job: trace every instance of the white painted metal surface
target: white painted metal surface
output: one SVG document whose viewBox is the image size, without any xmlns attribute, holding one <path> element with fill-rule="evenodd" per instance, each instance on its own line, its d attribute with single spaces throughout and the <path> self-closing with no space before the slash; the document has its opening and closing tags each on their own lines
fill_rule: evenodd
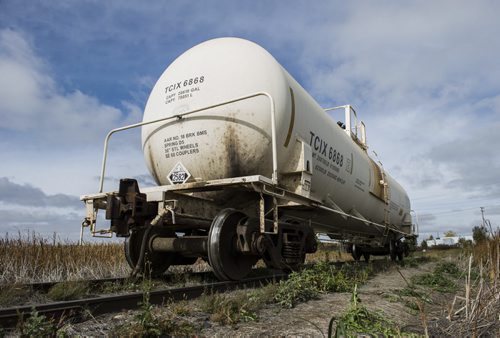
<svg viewBox="0 0 500 338">
<path fill-rule="evenodd" d="M 146 105 L 143 124 L 162 119 L 173 118 L 168 121 L 157 122 L 142 126 L 142 140 L 145 159 L 151 173 L 159 185 L 169 185 L 168 174 L 179 161 L 192 175 L 191 182 L 213 180 L 252 175 L 272 176 L 275 183 L 278 177 L 290 170 L 291 162 L 296 160 L 295 154 L 298 144 L 308 144 L 312 152 L 310 197 L 323 203 L 326 208 L 338 210 L 375 223 L 398 227 L 404 226 L 410 228 L 411 223 L 409 198 L 403 188 L 367 156 L 364 125 L 351 125 L 350 118 L 345 121 L 350 126 L 343 130 L 280 65 L 267 51 L 252 42 L 235 38 L 222 38 L 208 41 L 192 48 L 180 56 L 165 70 L 153 89 Z M 179 120 L 172 117 L 247 95 L 255 92 L 266 92 L 274 100 L 275 118 L 269 119 L 269 100 L 265 97 L 254 97 L 250 99 L 208 109 Z M 349 131 L 359 127 L 363 134 L 356 140 Z"/>
<path fill-rule="evenodd" d="M 150 120 L 117 128 L 110 131 L 105 138 L 101 171 L 99 183 L 99 192 L 101 193 L 103 189 L 104 181 L 106 170 L 107 159 L 109 142 L 112 135 L 116 133 L 144 126 L 165 122 L 176 119 L 179 121 L 188 116 L 194 114 L 233 103 L 240 101 L 246 100 L 260 96 L 266 96 L 269 100 L 269 112 L 271 121 L 275 121 L 275 111 L 273 98 L 267 92 L 257 92 L 255 93 L 235 98 L 200 108 L 195 109 L 170 116 L 165 116 Z M 273 163 L 272 176 L 275 183 L 277 183 L 277 162 L 276 139 L 276 134 L 275 132 L 274 123 L 271 122 L 273 126 L 272 137 L 272 153 Z M 167 173 L 166 177 L 169 182 Z"/>
</svg>

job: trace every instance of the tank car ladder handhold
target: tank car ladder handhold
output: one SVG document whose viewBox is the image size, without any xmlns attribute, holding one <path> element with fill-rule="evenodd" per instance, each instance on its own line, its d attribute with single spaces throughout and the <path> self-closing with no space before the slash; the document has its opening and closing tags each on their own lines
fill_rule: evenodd
<svg viewBox="0 0 500 338">
<path fill-rule="evenodd" d="M 353 107 L 349 104 L 345 105 L 333 107 L 324 109 L 325 113 L 326 112 L 339 109 L 344 109 L 344 120 L 345 124 L 343 127 L 346 133 L 359 147 L 365 151 L 367 151 L 368 147 L 366 139 L 366 129 L 365 125 L 363 121 L 358 121 L 357 113 Z M 351 119 L 351 112 L 353 117 Z M 359 136 L 358 133 L 358 127 L 359 129 Z"/>
<path fill-rule="evenodd" d="M 259 214 L 260 232 L 264 234 L 278 234 L 279 229 L 278 214 L 278 202 L 276 196 L 272 195 L 272 199 L 271 206 L 266 213 L 266 202 L 263 194 L 261 191 L 260 195 L 259 208 Z M 273 227 L 272 231 L 267 231 L 266 226 L 266 216 L 272 212 Z"/>
<path fill-rule="evenodd" d="M 274 185 L 278 186 L 278 166 L 276 132 L 275 103 L 273 97 L 269 93 L 262 91 L 239 97 L 201 108 L 192 110 L 179 114 L 148 121 L 141 122 L 113 129 L 107 135 L 104 142 L 104 146 L 103 155 L 99 185 L 99 193 L 103 193 L 103 189 L 109 141 L 113 134 L 127 130 L 136 128 L 160 122 L 165 122 L 174 119 L 182 119 L 186 116 L 218 107 L 260 96 L 264 96 L 268 98 L 270 106 L 271 126 L 272 159 L 273 167 L 271 179 Z"/>
<path fill-rule="evenodd" d="M 385 228 L 384 233 L 384 237 L 388 236 L 390 232 L 390 192 L 386 178 L 386 174 L 382 164 L 379 160 L 382 179 L 379 183 L 382 185 L 383 189 L 383 194 L 385 206 L 384 207 L 384 222 Z"/>
</svg>

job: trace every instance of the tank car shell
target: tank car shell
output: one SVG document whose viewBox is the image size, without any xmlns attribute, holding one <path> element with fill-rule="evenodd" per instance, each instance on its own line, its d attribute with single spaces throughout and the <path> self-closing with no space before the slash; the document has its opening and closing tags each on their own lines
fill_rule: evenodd
<svg viewBox="0 0 500 338">
<path fill-rule="evenodd" d="M 301 141 L 309 145 L 313 154 L 312 162 L 311 196 L 327 205 L 334 205 L 349 213 L 355 212 L 368 220 L 382 224 L 387 217 L 385 210 L 389 210 L 391 224 L 398 227 L 408 226 L 410 207 L 407 195 L 403 188 L 386 173 L 384 181 L 387 185 L 387 201 L 375 192 L 380 181 L 376 168 L 364 149 L 355 143 L 352 139 L 287 72 L 265 49 L 249 41 L 235 38 L 221 38 L 205 42 L 192 48 L 177 58 L 162 74 L 152 91 L 145 108 L 144 122 L 215 104 L 257 92 L 267 92 L 274 98 L 278 155 L 278 170 L 281 174 L 292 159 L 294 142 Z M 272 169 L 271 154 L 271 121 L 268 98 L 262 96 L 212 109 L 181 120 L 144 126 L 142 130 L 142 141 L 146 163 L 157 183 L 163 185 L 170 184 L 168 175 L 177 162 L 181 162 L 194 179 L 201 181 L 258 174 L 270 177 Z M 329 231 L 318 227 L 316 231 Z M 373 231 L 366 227 L 365 232 Z"/>
<path fill-rule="evenodd" d="M 268 160 L 271 155 L 271 122 L 268 99 L 263 96 L 200 113 L 194 117 L 164 125 L 152 125 L 143 127 L 142 132 L 144 154 L 148 168 L 159 184 L 170 184 L 167 176 L 174 165 L 180 160 L 196 180 L 204 180 L 260 174 L 270 176 L 272 165 Z M 227 38 L 208 41 L 192 48 L 176 59 L 164 72 L 153 89 L 145 108 L 144 121 L 148 121 L 166 116 L 171 116 L 190 110 L 212 105 L 238 97 L 261 91 L 269 92 L 275 101 L 278 142 L 282 144 L 290 113 L 288 95 L 288 89 L 282 68 L 267 51 L 252 43 L 241 39 Z M 286 161 L 286 151 L 281 158 L 281 162 Z"/>
<path fill-rule="evenodd" d="M 125 254 L 134 274 L 144 270 L 144 257 L 152 259 L 148 269 L 155 274 L 161 274 L 171 265 L 191 264 L 200 257 L 208 260 L 216 276 L 222 280 L 238 280 L 245 277 L 259 258 L 272 269 L 294 269 L 304 263 L 306 254 L 317 250 L 315 232 L 326 232 L 330 237 L 345 240 L 346 247 L 357 261 L 362 255 L 367 261 L 371 255 L 388 254 L 394 259 L 401 259 L 409 246 L 400 238 L 415 239 L 411 228 L 410 203 L 405 190 L 368 155 L 363 131 L 360 139 L 352 132 L 351 107 L 345 106 L 345 128 L 341 127 L 293 78 L 266 50 L 252 42 L 235 38 L 222 38 L 208 41 L 192 48 L 177 58 L 163 73 L 152 90 L 145 109 L 143 122 L 114 129 L 106 136 L 99 193 L 81 197 L 86 206 L 86 216 L 81 227 L 89 227 L 93 236 L 115 235 L 129 238 L 125 243 Z M 136 179 L 120 179 L 119 190 L 112 192 L 102 192 L 109 137 L 116 132 L 128 130 L 142 125 L 142 143 L 146 164 L 159 186 L 140 189 Z M 105 210 L 110 226 L 108 230 L 96 228 L 98 210 Z"/>
</svg>

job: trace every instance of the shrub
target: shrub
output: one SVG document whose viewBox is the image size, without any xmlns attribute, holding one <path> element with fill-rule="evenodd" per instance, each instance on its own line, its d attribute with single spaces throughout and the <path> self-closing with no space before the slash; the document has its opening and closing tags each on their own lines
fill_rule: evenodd
<svg viewBox="0 0 500 338">
<path fill-rule="evenodd" d="M 380 336 L 389 337 L 402 335 L 400 329 L 392 322 L 386 319 L 387 317 L 382 311 L 378 312 L 371 311 L 360 304 L 360 300 L 357 293 L 357 288 L 355 285 L 351 299 L 350 306 L 347 312 L 338 320 L 335 333 L 335 337 L 355 337 L 368 335 L 376 337 Z M 335 322 L 335 316 L 330 320 L 328 336 L 333 337 L 333 325 Z"/>
<path fill-rule="evenodd" d="M 58 301 L 64 301 L 78 299 L 82 298 L 89 293 L 88 283 L 84 282 L 68 281 L 70 282 L 64 282 L 58 283 L 51 287 L 47 294 L 50 299 Z"/>
<path fill-rule="evenodd" d="M 460 278 L 462 275 L 462 271 L 458 268 L 456 264 L 452 262 L 442 262 L 438 264 L 439 265 L 435 268 L 434 272 L 438 274 L 441 274 L 445 273 L 451 276 L 456 278 Z"/>
<path fill-rule="evenodd" d="M 292 308 L 298 303 L 318 298 L 320 293 L 329 292 L 352 292 L 354 284 L 363 283 L 367 280 L 369 269 L 363 268 L 359 265 L 345 264 L 339 269 L 327 262 L 320 262 L 313 266 L 305 269 L 299 272 L 293 272 L 288 279 L 279 283 L 275 297 L 276 302 L 285 308 Z"/>
<path fill-rule="evenodd" d="M 200 300 L 200 306 L 202 311 L 211 314 L 211 320 L 220 323 L 221 325 L 234 324 L 241 321 L 253 321 L 258 319 L 257 311 L 261 304 L 261 303 L 258 299 L 247 296 L 245 292 L 237 292 L 232 294 L 219 294 L 217 293 L 203 296 Z"/>
<path fill-rule="evenodd" d="M 430 287 L 435 290 L 441 292 L 452 292 L 456 291 L 457 287 L 455 283 L 441 273 L 432 272 L 434 273 L 429 273 L 421 275 L 414 276 L 411 280 L 414 284 Z"/>
<path fill-rule="evenodd" d="M 33 307 L 33 309 L 29 317 L 25 320 L 20 322 L 18 329 L 21 335 L 25 337 L 35 337 L 52 336 L 55 334 L 57 329 L 52 320 L 48 320 L 45 315 L 40 315 Z"/>
<path fill-rule="evenodd" d="M 192 324 L 175 316 L 173 313 L 167 313 L 156 307 L 150 303 L 150 294 L 152 287 L 152 281 L 148 279 L 143 282 L 143 300 L 139 311 L 135 316 L 133 321 L 122 326 L 115 327 L 111 335 L 112 336 L 153 337 L 170 335 L 177 336 L 187 336 L 193 334 L 194 330 Z"/>
</svg>

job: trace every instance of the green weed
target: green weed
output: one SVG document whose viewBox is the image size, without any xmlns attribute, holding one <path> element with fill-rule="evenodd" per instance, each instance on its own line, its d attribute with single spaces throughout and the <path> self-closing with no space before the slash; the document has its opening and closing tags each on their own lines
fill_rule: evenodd
<svg viewBox="0 0 500 338">
<path fill-rule="evenodd" d="M 192 324 L 175 316 L 174 314 L 168 313 L 162 313 L 161 310 L 150 303 L 150 295 L 153 285 L 151 279 L 145 279 L 142 286 L 143 288 L 143 299 L 139 312 L 135 315 L 134 320 L 126 325 L 119 327 L 117 327 L 113 330 L 112 335 L 121 336 L 141 336 L 152 337 L 169 335 L 180 336 L 185 336 L 193 334 L 195 330 Z"/>
<path fill-rule="evenodd" d="M 459 278 L 462 274 L 460 270 L 455 263 L 449 262 L 440 262 L 435 268 L 433 272 L 425 274 L 412 277 L 411 282 L 414 284 L 432 288 L 434 290 L 441 292 L 454 292 L 457 290 L 457 286 L 453 280 L 449 277 L 455 278 Z M 416 297 L 422 295 L 413 295 Z M 406 290 L 410 290 L 408 287 Z"/>
<path fill-rule="evenodd" d="M 456 264 L 452 262 L 442 262 L 438 264 L 439 265 L 435 268 L 434 272 L 438 274 L 442 274 L 445 273 L 455 278 L 460 278 L 462 275 L 462 271 L 458 268 Z"/>
<path fill-rule="evenodd" d="M 284 308 L 292 308 L 296 306 L 296 304 L 310 300 L 319 298 L 320 292 L 316 284 L 317 277 L 307 269 L 301 272 L 293 272 L 286 281 L 280 281 L 274 300 Z"/>
<path fill-rule="evenodd" d="M 273 284 L 269 284 L 253 290 L 249 292 L 248 297 L 251 302 L 256 306 L 262 307 L 266 304 L 270 304 L 274 303 L 274 296 L 276 293 L 278 288 L 278 284 L 274 283 Z"/>
<path fill-rule="evenodd" d="M 153 311 L 154 307 L 150 302 L 150 294 L 152 287 L 152 283 L 150 279 L 145 279 L 143 283 L 144 288 L 143 295 L 143 299 L 139 313 L 137 314 L 135 318 L 141 329 L 141 333 L 148 336 L 151 335 L 157 336 L 161 334 L 161 331 L 159 326 L 153 315 Z"/>
<path fill-rule="evenodd" d="M 430 273 L 421 275 L 415 276 L 411 279 L 412 283 L 428 287 L 440 292 L 453 292 L 457 290 L 456 284 L 451 280 L 442 274 Z"/>
<path fill-rule="evenodd" d="M 88 283 L 81 281 L 77 282 L 64 282 L 58 283 L 51 287 L 47 294 L 50 299 L 58 301 L 65 301 L 70 300 L 79 299 L 87 295 L 89 290 Z"/>
<path fill-rule="evenodd" d="M 335 333 L 333 333 L 333 325 L 335 322 L 335 316 L 330 321 L 328 335 L 330 337 L 350 337 L 364 335 L 374 336 L 376 337 L 381 335 L 385 337 L 400 336 L 402 331 L 392 322 L 386 319 L 388 317 L 381 311 L 371 311 L 362 305 L 357 293 L 357 285 L 355 285 L 352 295 L 349 310 L 338 320 Z"/>
<path fill-rule="evenodd" d="M 49 320 L 46 316 L 40 314 L 33 308 L 31 313 L 29 317 L 25 320 L 20 321 L 18 328 L 20 335 L 26 337 L 36 337 L 51 336 L 55 335 L 57 329 L 55 324 L 54 326 L 53 320 Z"/>
<path fill-rule="evenodd" d="M 396 294 L 403 297 L 413 297 L 421 300 L 429 304 L 433 303 L 432 302 L 432 299 L 428 297 L 425 293 L 419 290 L 417 290 L 417 288 L 413 286 L 408 286 L 404 288 L 396 291 Z"/>
<path fill-rule="evenodd" d="M 417 289 L 414 285 L 410 285 L 405 288 L 396 290 L 391 293 L 385 294 L 384 298 L 388 299 L 391 302 L 401 302 L 410 309 L 417 312 L 419 311 L 419 302 L 424 302 L 430 304 L 434 301 L 425 294 L 421 291 Z"/>
<path fill-rule="evenodd" d="M 187 300 L 180 300 L 180 301 L 169 303 L 168 306 L 175 315 L 180 316 L 184 316 L 188 315 L 191 311 L 190 304 Z"/>
<path fill-rule="evenodd" d="M 408 257 L 401 261 L 397 261 L 397 264 L 402 267 L 411 267 L 413 268 L 419 266 L 420 262 L 419 259 L 413 256 L 412 257 Z"/>
<path fill-rule="evenodd" d="M 31 296 L 32 296 L 32 291 L 28 287 L 17 285 L 3 285 L 0 289 L 0 306 L 6 307 L 9 306 L 18 305 Z"/>
<path fill-rule="evenodd" d="M 323 261 L 301 271 L 292 273 L 288 279 L 279 283 L 274 298 L 276 302 L 285 308 L 293 308 L 296 304 L 313 299 L 317 299 L 321 293 L 330 292 L 348 292 L 352 291 L 353 285 L 357 283 L 364 283 L 367 279 L 369 274 L 370 268 L 363 268 L 358 265 L 345 264 L 339 269 L 327 262 Z"/>
<path fill-rule="evenodd" d="M 441 292 L 455 292 L 457 289 L 457 285 L 450 277 L 454 278 L 458 278 L 462 275 L 456 264 L 449 262 L 442 262 L 437 265 L 433 272 L 421 275 L 414 276 L 410 281 L 415 284 L 432 288 L 434 290 Z"/>
<path fill-rule="evenodd" d="M 217 293 L 203 296 L 200 300 L 200 306 L 202 311 L 211 314 L 211 320 L 220 323 L 221 325 L 234 324 L 241 321 L 254 321 L 258 319 L 257 311 L 261 305 L 260 298 L 256 298 L 248 297 L 243 291 L 231 294 L 219 294 Z"/>
</svg>

